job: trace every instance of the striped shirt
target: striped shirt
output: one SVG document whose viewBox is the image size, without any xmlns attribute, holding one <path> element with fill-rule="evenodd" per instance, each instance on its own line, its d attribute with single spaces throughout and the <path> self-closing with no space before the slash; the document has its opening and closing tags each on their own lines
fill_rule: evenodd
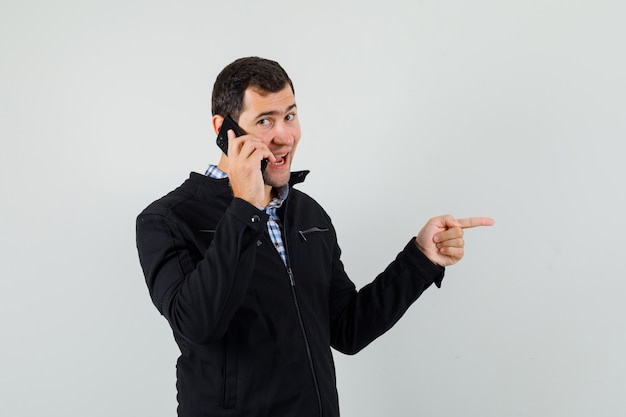
<svg viewBox="0 0 626 417">
<path fill-rule="evenodd" d="M 287 256 L 282 234 L 280 220 L 277 212 L 287 198 L 289 191 L 288 184 L 276 190 L 278 195 L 271 200 L 267 207 L 262 210 L 268 214 L 269 218 L 267 225 L 269 236 L 284 264 L 287 266 Z M 222 171 L 214 165 L 209 165 L 205 173 L 205 175 L 215 179 L 223 179 L 228 177 L 227 174 Z"/>
</svg>

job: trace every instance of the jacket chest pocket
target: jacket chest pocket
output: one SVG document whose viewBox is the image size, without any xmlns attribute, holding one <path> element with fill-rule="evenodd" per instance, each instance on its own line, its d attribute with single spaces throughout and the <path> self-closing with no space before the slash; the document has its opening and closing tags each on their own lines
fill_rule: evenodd
<svg viewBox="0 0 626 417">
<path fill-rule="evenodd" d="M 313 280 L 318 283 L 322 282 L 328 286 L 332 270 L 333 254 L 335 247 L 335 240 L 333 231 L 329 226 L 323 225 L 308 225 L 301 227 L 297 227 L 289 243 L 289 249 L 290 261 L 295 272 L 299 272 L 297 277 L 302 281 L 303 276 Z"/>
<path fill-rule="evenodd" d="M 300 237 L 303 242 L 308 242 L 307 236 L 313 237 L 313 236 L 317 234 L 329 232 L 329 228 L 321 227 L 313 226 L 315 227 L 310 227 L 302 230 L 298 230 L 298 233 Z"/>
</svg>

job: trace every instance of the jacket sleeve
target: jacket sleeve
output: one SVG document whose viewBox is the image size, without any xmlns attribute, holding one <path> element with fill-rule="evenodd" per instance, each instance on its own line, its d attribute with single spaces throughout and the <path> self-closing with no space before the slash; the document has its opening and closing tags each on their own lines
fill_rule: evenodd
<svg viewBox="0 0 626 417">
<path fill-rule="evenodd" d="M 168 216 L 166 212 L 146 211 L 138 216 L 136 225 L 137 245 L 140 261 L 153 303 L 169 322 L 173 330 L 194 343 L 207 343 L 220 338 L 225 332 L 231 319 L 243 301 L 255 261 L 256 243 L 264 231 L 268 215 L 243 200 L 235 198 L 217 225 L 213 241 L 199 262 L 192 254 L 194 249 L 190 243 L 189 231 L 184 224 Z"/>
<path fill-rule="evenodd" d="M 331 345 L 340 352 L 348 354 L 355 354 L 389 329 L 399 320 L 414 301 L 434 282 L 439 288 L 444 275 L 445 269 L 431 262 L 416 246 L 414 237 L 397 256 L 395 260 L 372 282 L 357 292 L 352 282 L 348 279 L 340 259 L 340 251 L 337 245 L 336 250 L 334 272 L 331 287 L 330 312 L 331 317 Z"/>
</svg>

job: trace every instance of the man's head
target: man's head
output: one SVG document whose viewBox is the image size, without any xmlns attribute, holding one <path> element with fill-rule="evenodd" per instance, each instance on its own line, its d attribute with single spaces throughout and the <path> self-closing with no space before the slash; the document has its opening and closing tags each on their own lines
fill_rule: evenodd
<svg viewBox="0 0 626 417">
<path fill-rule="evenodd" d="M 260 93 L 275 93 L 281 91 L 288 85 L 294 93 L 293 84 L 286 72 L 277 62 L 259 57 L 244 57 L 236 60 L 224 68 L 218 76 L 214 84 L 212 96 L 212 115 L 230 116 L 237 122 L 244 105 L 244 94 L 248 87 Z"/>
<path fill-rule="evenodd" d="M 229 115 L 234 119 L 246 134 L 263 142 L 274 156 L 276 162 L 270 162 L 263 174 L 264 183 L 270 188 L 283 186 L 289 181 L 291 165 L 301 134 L 293 85 L 287 74 L 279 64 L 270 60 L 254 57 L 238 59 L 223 69 L 216 79 L 213 94 L 213 114 L 212 123 L 216 134 L 220 129 L 224 118 Z M 229 174 L 229 158 L 223 153 L 218 168 Z"/>
</svg>

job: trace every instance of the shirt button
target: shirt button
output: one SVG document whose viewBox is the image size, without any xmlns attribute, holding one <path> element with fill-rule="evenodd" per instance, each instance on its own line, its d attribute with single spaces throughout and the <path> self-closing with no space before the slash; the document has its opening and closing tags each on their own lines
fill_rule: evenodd
<svg viewBox="0 0 626 417">
<path fill-rule="evenodd" d="M 251 222 L 254 223 L 260 222 L 260 220 L 261 220 L 259 215 L 253 215 L 251 218 Z"/>
</svg>

